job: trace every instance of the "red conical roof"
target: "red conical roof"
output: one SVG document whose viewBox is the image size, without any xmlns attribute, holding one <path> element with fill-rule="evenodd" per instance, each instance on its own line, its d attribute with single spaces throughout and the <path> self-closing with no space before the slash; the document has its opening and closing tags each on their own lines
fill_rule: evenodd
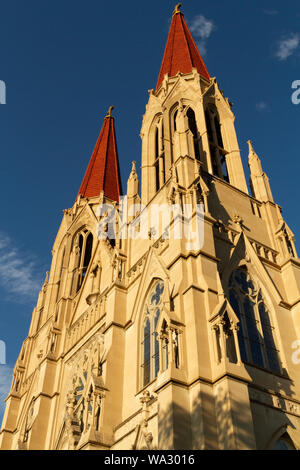
<svg viewBox="0 0 300 470">
<path fill-rule="evenodd" d="M 99 196 L 101 191 L 104 191 L 104 195 L 113 200 L 119 202 L 119 198 L 122 193 L 119 165 L 115 133 L 114 124 L 114 119 L 111 115 L 111 108 L 108 114 L 105 118 L 104 122 L 92 155 L 78 194 L 84 197 L 92 197 Z"/>
<path fill-rule="evenodd" d="M 162 83 L 165 73 L 170 77 L 176 76 L 178 72 L 184 73 L 192 73 L 192 68 L 196 68 L 199 74 L 210 81 L 210 76 L 193 38 L 184 19 L 183 13 L 178 10 L 178 6 L 173 16 L 168 38 L 163 58 L 157 84 L 156 91 Z"/>
</svg>

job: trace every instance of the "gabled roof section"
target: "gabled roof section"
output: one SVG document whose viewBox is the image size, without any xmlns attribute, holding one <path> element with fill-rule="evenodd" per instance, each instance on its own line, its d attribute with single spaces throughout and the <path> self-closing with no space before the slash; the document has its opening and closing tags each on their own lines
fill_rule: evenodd
<svg viewBox="0 0 300 470">
<path fill-rule="evenodd" d="M 105 117 L 104 122 L 92 155 L 78 194 L 86 198 L 99 196 L 101 191 L 104 191 L 104 195 L 114 201 L 119 202 L 119 198 L 122 193 L 118 156 L 114 123 L 114 119 L 112 115 L 112 111 L 113 107 L 110 107 L 108 113 Z"/>
<path fill-rule="evenodd" d="M 181 5 L 179 4 L 175 7 L 166 46 L 157 83 L 156 90 L 157 90 L 161 84 L 166 73 L 170 77 L 176 76 L 179 71 L 184 74 L 191 73 L 193 68 L 196 68 L 199 74 L 206 79 L 210 81 L 210 76 L 208 71 L 185 21 L 183 13 L 179 9 Z"/>
</svg>

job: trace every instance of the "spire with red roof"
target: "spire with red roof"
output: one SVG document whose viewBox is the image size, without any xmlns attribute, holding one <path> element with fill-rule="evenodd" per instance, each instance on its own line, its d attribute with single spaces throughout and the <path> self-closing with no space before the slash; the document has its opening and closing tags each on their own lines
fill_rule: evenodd
<svg viewBox="0 0 300 470">
<path fill-rule="evenodd" d="M 208 71 L 185 21 L 183 13 L 180 10 L 181 4 L 177 4 L 174 11 L 167 42 L 157 83 L 156 90 L 159 88 L 166 73 L 170 77 L 176 76 L 179 71 L 184 74 L 191 73 L 193 68 L 196 68 L 199 74 L 206 79 L 210 81 L 210 76 Z"/>
<path fill-rule="evenodd" d="M 119 202 L 120 195 L 122 194 L 121 182 L 115 132 L 114 123 L 114 119 L 112 115 L 113 106 L 111 106 L 106 116 L 100 133 L 83 180 L 80 188 L 78 194 L 85 198 L 89 198 L 99 196 L 101 191 L 103 191 L 105 196 L 111 200 Z"/>
</svg>

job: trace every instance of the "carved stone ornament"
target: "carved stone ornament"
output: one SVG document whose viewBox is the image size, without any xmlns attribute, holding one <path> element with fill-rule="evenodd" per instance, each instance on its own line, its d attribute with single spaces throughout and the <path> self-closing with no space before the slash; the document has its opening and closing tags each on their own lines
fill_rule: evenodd
<svg viewBox="0 0 300 470">
<path fill-rule="evenodd" d="M 69 391 L 66 398 L 65 424 L 69 434 L 69 447 L 75 448 L 84 433 L 92 429 L 98 431 L 100 426 L 100 422 L 102 401 L 105 396 L 105 389 L 102 376 L 102 370 L 101 363 L 104 353 L 104 336 L 98 332 L 84 347 L 83 346 L 67 365 L 71 370 L 69 382 Z"/>
</svg>

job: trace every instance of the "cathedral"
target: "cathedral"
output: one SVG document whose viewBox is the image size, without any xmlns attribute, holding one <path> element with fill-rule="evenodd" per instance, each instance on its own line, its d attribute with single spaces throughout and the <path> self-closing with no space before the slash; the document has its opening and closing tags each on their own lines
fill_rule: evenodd
<svg viewBox="0 0 300 470">
<path fill-rule="evenodd" d="M 134 161 L 126 189 L 122 192 L 112 106 L 108 111 L 73 207 L 65 210 L 52 251 L 52 263 L 33 311 L 29 332 L 15 365 L 0 435 L 0 449 L 27 450 L 254 450 L 269 449 L 300 450 L 300 262 L 296 252 L 293 233 L 284 220 L 280 206 L 274 200 L 268 179 L 256 150 L 249 139 L 250 192 L 247 184 L 236 135 L 232 105 L 206 67 L 178 4 L 175 8 L 156 86 L 151 90 L 142 123 L 141 189 Z"/>
</svg>

